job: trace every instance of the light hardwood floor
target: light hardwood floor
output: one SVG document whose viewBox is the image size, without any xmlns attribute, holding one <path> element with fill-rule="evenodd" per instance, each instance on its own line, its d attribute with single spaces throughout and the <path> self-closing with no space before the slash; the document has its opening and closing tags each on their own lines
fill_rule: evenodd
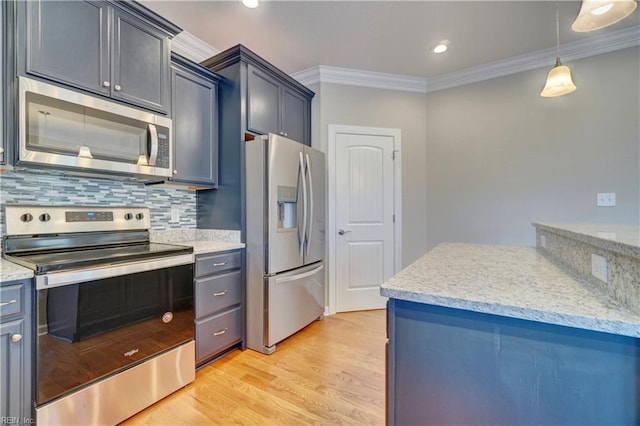
<svg viewBox="0 0 640 426">
<path fill-rule="evenodd" d="M 386 339 L 385 310 L 377 310 L 337 314 L 316 322 L 278 345 L 275 353 L 268 356 L 250 350 L 234 352 L 197 372 L 195 382 L 178 391 L 124 422 L 123 425 L 225 425 L 229 424 L 258 425 L 384 425 L 384 351 Z"/>
</svg>

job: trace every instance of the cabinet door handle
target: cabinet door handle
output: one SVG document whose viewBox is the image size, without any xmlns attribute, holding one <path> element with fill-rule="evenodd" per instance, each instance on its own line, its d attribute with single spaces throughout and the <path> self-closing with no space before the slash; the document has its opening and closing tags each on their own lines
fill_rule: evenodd
<svg viewBox="0 0 640 426">
<path fill-rule="evenodd" d="M 2 307 L 16 303 L 17 303 L 17 300 L 13 299 L 12 300 L 5 302 L 0 303 L 0 307 Z"/>
<path fill-rule="evenodd" d="M 21 334 L 17 333 L 12 335 L 11 336 L 11 340 L 13 343 L 17 343 L 21 341 L 23 336 Z"/>
<path fill-rule="evenodd" d="M 216 297 L 223 296 L 227 294 L 228 292 L 228 290 L 226 290 L 219 292 L 215 292 L 213 295 Z"/>
<path fill-rule="evenodd" d="M 103 81 L 102 86 L 107 88 L 111 86 L 109 85 L 111 85 L 109 81 Z"/>
<path fill-rule="evenodd" d="M 226 262 L 220 262 L 218 263 L 214 263 L 213 266 L 215 267 L 222 266 L 226 265 Z"/>
<path fill-rule="evenodd" d="M 213 336 L 218 336 L 222 335 L 226 333 L 228 329 L 226 328 L 224 329 L 213 333 Z"/>
<path fill-rule="evenodd" d="M 120 85 L 116 84 L 114 87 L 114 90 L 117 91 L 121 91 L 121 89 L 122 89 Z"/>
</svg>

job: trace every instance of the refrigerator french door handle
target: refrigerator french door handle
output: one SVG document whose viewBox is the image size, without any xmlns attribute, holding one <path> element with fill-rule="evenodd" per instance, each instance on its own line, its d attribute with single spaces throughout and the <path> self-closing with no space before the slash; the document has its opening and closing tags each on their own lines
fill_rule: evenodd
<svg viewBox="0 0 640 426">
<path fill-rule="evenodd" d="M 312 236 L 313 222 L 313 217 L 314 209 L 313 202 L 314 198 L 313 193 L 313 186 L 310 160 L 308 154 L 306 154 L 306 158 L 307 170 L 309 182 L 309 218 L 308 229 L 306 235 L 306 246 L 305 244 L 306 252 L 307 256 L 309 251 L 310 240 Z"/>
<path fill-rule="evenodd" d="M 310 271 L 305 272 L 300 274 L 293 275 L 281 277 L 277 277 L 275 280 L 275 283 L 278 284 L 287 282 L 294 281 L 309 277 L 315 274 L 320 271 L 324 268 L 324 264 L 321 264 L 321 265 L 317 267 Z"/>
<path fill-rule="evenodd" d="M 303 207 L 303 215 L 302 230 L 299 247 L 299 257 L 302 257 L 305 243 L 307 220 L 307 198 L 306 187 L 305 170 L 303 156 L 301 151 L 299 154 L 299 167 L 302 184 L 302 189 L 303 201 L 302 199 Z"/>
</svg>

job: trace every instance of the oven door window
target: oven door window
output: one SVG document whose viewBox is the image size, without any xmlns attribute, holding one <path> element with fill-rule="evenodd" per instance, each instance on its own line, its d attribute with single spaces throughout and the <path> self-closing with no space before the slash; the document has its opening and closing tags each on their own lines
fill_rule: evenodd
<svg viewBox="0 0 640 426">
<path fill-rule="evenodd" d="M 193 339 L 194 331 L 193 288 L 193 265 L 185 265 L 176 267 L 81 283 L 38 291 L 37 385 L 38 389 L 37 400 L 39 405 L 143 361 L 155 355 Z"/>
</svg>

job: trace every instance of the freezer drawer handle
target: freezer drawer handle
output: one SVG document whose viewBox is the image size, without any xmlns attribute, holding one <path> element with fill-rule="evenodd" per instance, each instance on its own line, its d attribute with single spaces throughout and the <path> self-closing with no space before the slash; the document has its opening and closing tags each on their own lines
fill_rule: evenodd
<svg viewBox="0 0 640 426">
<path fill-rule="evenodd" d="M 2 307 L 16 303 L 17 303 L 17 300 L 13 299 L 7 302 L 4 302 L 0 303 L 0 307 Z"/>
<path fill-rule="evenodd" d="M 213 333 L 213 336 L 218 336 L 222 335 L 226 333 L 228 329 L 226 328 L 224 329 Z"/>
<path fill-rule="evenodd" d="M 216 297 L 223 296 L 227 294 L 228 292 L 228 290 L 223 290 L 225 291 L 215 292 L 213 295 Z"/>
<path fill-rule="evenodd" d="M 316 268 L 310 271 L 295 275 L 276 278 L 275 282 L 278 284 L 281 283 L 302 279 L 313 275 L 320 271 L 324 268 L 324 263 Z"/>
<path fill-rule="evenodd" d="M 222 266 L 226 265 L 227 262 L 217 262 L 219 263 L 214 263 L 213 266 L 215 267 Z"/>
</svg>

